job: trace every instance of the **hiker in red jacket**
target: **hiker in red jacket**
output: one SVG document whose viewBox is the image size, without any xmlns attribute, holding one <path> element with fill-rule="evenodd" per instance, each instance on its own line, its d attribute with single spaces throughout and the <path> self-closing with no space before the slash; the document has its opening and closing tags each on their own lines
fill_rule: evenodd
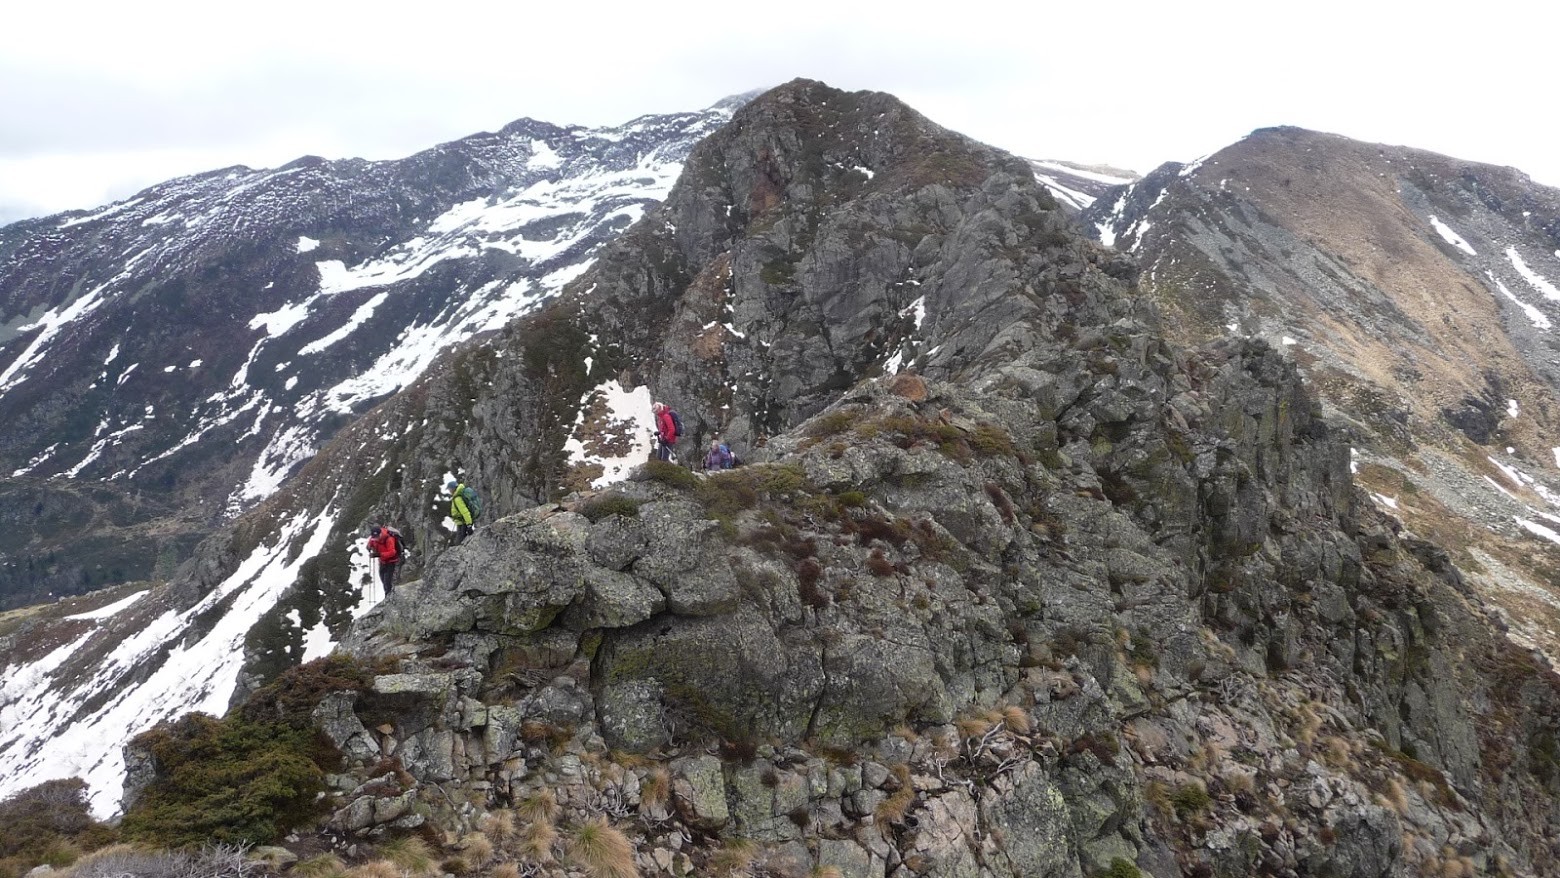
<svg viewBox="0 0 1560 878">
<path fill-rule="evenodd" d="M 403 550 L 402 541 L 392 528 L 376 526 L 372 529 L 367 545 L 371 554 L 378 559 L 379 575 L 386 597 L 391 591 L 396 570 L 403 559 Z"/>
<path fill-rule="evenodd" d="M 670 461 L 673 457 L 674 447 L 678 438 L 677 424 L 675 415 L 668 406 L 660 402 L 654 402 L 652 407 L 656 420 L 656 431 L 658 442 L 656 453 L 657 460 Z"/>
</svg>

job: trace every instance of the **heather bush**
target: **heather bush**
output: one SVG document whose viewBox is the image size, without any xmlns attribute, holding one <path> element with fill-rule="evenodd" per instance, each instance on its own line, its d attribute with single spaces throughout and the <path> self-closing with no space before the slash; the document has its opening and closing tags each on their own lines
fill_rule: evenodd
<svg viewBox="0 0 1560 878">
<path fill-rule="evenodd" d="M 643 501 L 619 495 L 608 494 L 589 499 L 580 507 L 579 512 L 593 522 L 598 522 L 613 515 L 620 515 L 626 517 L 637 517 Z"/>
<path fill-rule="evenodd" d="M 157 777 L 125 816 L 120 828 L 128 838 L 164 847 L 191 847 L 209 843 L 266 843 L 317 816 L 316 795 L 325 789 L 323 765 L 331 766 L 338 757 L 313 729 L 300 729 L 278 722 L 252 722 L 236 714 L 223 721 L 198 712 L 141 734 L 133 744 L 151 754 L 158 767 Z"/>
<path fill-rule="evenodd" d="M 40 864 L 58 868 L 71 865 L 82 852 L 108 844 L 116 838 L 114 831 L 92 819 L 86 798 L 86 784 L 78 778 L 49 781 L 14 794 L 0 802 L 0 878 L 17 878 Z"/>
</svg>

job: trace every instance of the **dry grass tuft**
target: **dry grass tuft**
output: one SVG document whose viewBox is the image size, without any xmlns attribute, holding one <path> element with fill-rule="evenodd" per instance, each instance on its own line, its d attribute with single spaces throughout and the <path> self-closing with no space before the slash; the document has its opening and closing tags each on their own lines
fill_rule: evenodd
<svg viewBox="0 0 1560 878">
<path fill-rule="evenodd" d="M 1397 778 L 1388 778 L 1385 787 L 1385 797 L 1388 801 L 1392 810 L 1401 815 L 1408 811 L 1409 805 L 1407 798 L 1407 790 Z"/>
<path fill-rule="evenodd" d="M 1321 745 L 1321 754 L 1324 762 L 1335 768 L 1346 769 L 1353 766 L 1353 748 L 1349 741 L 1339 736 L 1331 735 L 1323 739 Z"/>
<path fill-rule="evenodd" d="M 501 844 L 513 839 L 517 831 L 516 816 L 513 811 L 505 810 L 501 810 L 488 813 L 481 821 L 481 829 L 490 838 Z"/>
<path fill-rule="evenodd" d="M 967 739 L 983 737 L 993 727 L 994 723 L 983 717 L 961 717 L 955 720 L 955 724 L 961 736 Z"/>
<path fill-rule="evenodd" d="M 300 861 L 292 867 L 291 874 L 299 878 L 341 878 L 346 875 L 347 869 L 343 859 L 333 854 L 327 853 Z"/>
<path fill-rule="evenodd" d="M 566 842 L 566 851 L 571 862 L 578 866 L 591 878 L 637 878 L 632 845 L 623 833 L 610 825 L 604 817 L 598 817 L 580 824 L 570 834 Z"/>
<path fill-rule="evenodd" d="M 874 811 L 874 821 L 880 832 L 886 837 L 894 826 L 902 823 L 915 802 L 916 794 L 910 779 L 910 771 L 908 765 L 900 763 L 890 767 L 899 784 L 895 792 L 878 804 Z"/>
<path fill-rule="evenodd" d="M 1255 775 L 1234 767 L 1219 774 L 1219 778 L 1225 789 L 1232 793 L 1254 793 L 1256 786 Z"/>
<path fill-rule="evenodd" d="M 558 814 L 558 807 L 554 795 L 550 789 L 543 789 L 521 800 L 516 809 L 521 818 L 530 823 L 541 822 L 555 822 Z"/>
<path fill-rule="evenodd" d="M 553 861 L 553 847 L 558 835 L 556 828 L 551 820 L 539 820 L 530 824 L 520 837 L 517 853 L 528 860 L 539 863 L 546 863 Z"/>
<path fill-rule="evenodd" d="M 1296 733 L 1296 738 L 1300 743 L 1308 745 L 1313 744 L 1323 725 L 1323 719 L 1313 709 L 1309 703 L 1299 705 L 1297 712 L 1300 726 Z"/>
<path fill-rule="evenodd" d="M 1022 708 L 1015 705 L 1010 705 L 1003 708 L 1001 712 L 1002 720 L 1008 731 L 1017 735 L 1028 735 L 1031 730 L 1031 721 L 1028 713 Z"/>
<path fill-rule="evenodd" d="M 654 766 L 640 782 L 640 802 L 642 808 L 662 808 L 667 804 L 671 789 L 671 781 L 669 773 L 664 766 Z"/>
<path fill-rule="evenodd" d="M 510 862 L 506 862 L 500 864 L 493 869 L 490 874 L 490 878 L 522 878 L 520 869 L 517 864 Z"/>
<path fill-rule="evenodd" d="M 405 836 L 387 842 L 379 847 L 378 854 L 390 862 L 403 872 L 411 876 L 435 874 L 437 864 L 431 848 L 420 836 Z"/>
<path fill-rule="evenodd" d="M 839 867 L 831 865 L 826 866 L 819 866 L 810 871 L 809 878 L 843 878 L 843 874 Z"/>
<path fill-rule="evenodd" d="M 474 832 L 465 836 L 460 843 L 460 847 L 467 862 L 474 868 L 479 868 L 491 861 L 495 852 L 495 845 L 484 832 Z"/>
<path fill-rule="evenodd" d="M 348 878 L 403 878 L 402 870 L 394 863 L 386 859 L 372 861 L 356 866 L 347 872 Z"/>
<path fill-rule="evenodd" d="M 707 868 L 710 875 L 729 876 L 745 873 L 750 869 L 756 857 L 756 847 L 752 842 L 745 839 L 734 839 L 712 854 L 707 862 Z"/>
</svg>

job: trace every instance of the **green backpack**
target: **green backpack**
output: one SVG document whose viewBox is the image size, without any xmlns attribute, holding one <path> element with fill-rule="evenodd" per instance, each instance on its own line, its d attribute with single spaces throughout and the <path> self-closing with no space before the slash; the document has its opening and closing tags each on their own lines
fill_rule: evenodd
<svg viewBox="0 0 1560 878">
<path fill-rule="evenodd" d="M 473 521 L 480 518 L 482 510 L 482 501 L 474 489 L 469 486 L 463 486 L 461 489 L 461 495 L 466 505 L 470 512 Z"/>
</svg>

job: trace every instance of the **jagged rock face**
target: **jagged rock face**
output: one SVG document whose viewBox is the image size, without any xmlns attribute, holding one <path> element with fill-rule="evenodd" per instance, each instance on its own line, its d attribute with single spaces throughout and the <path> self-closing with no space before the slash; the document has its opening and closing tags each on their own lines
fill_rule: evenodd
<svg viewBox="0 0 1560 878">
<path fill-rule="evenodd" d="M 0 551 L 16 562 L 0 572 L 0 609 L 170 571 L 214 525 L 256 505 L 352 416 L 415 379 L 446 347 L 528 311 L 581 271 L 598 248 L 665 195 L 691 145 L 729 117 L 739 98 L 702 112 L 643 118 L 616 128 L 593 130 L 525 120 L 393 162 L 300 160 L 276 170 L 226 169 L 164 183 L 107 208 L 0 227 L 0 474 L 5 509 L 41 508 L 0 537 Z M 61 522 L 50 506 L 69 506 L 75 517 Z"/>
<path fill-rule="evenodd" d="M 1263 130 L 1193 166 L 1167 165 L 1130 187 L 1103 196 L 1080 216 L 1085 226 L 1136 259 L 1144 276 L 1143 290 L 1163 305 L 1167 329 L 1184 344 L 1232 334 L 1259 336 L 1291 352 L 1329 410 L 1356 428 L 1359 477 L 1382 506 L 1414 531 L 1448 546 L 1476 584 L 1508 613 L 1522 640 L 1554 652 L 1557 508 L 1555 433 L 1560 424 L 1560 375 L 1553 361 L 1552 325 L 1560 316 L 1560 192 L 1534 183 L 1520 172 L 1290 128 Z"/>
</svg>

